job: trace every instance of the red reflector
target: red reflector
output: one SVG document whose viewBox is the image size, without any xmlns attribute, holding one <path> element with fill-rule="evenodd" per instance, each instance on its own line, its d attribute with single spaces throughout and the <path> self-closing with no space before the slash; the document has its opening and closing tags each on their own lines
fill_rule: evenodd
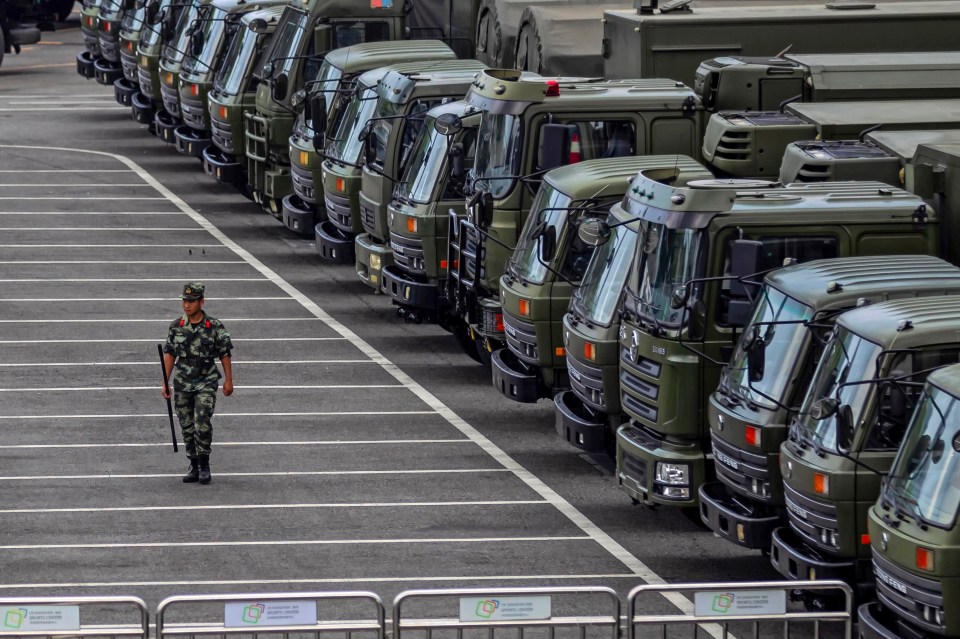
<svg viewBox="0 0 960 639">
<path fill-rule="evenodd" d="M 930 571 L 934 571 L 934 553 L 929 549 L 918 547 L 916 551 L 916 564 L 919 569 Z"/>
<path fill-rule="evenodd" d="M 757 427 L 749 425 L 745 427 L 745 440 L 748 445 L 755 446 L 761 446 L 761 430 Z"/>
<path fill-rule="evenodd" d="M 495 324 L 497 332 L 504 332 L 503 314 L 495 314 Z"/>
<path fill-rule="evenodd" d="M 191 85 L 191 95 L 196 98 L 199 94 L 199 85 L 193 84 L 195 85 Z"/>
<path fill-rule="evenodd" d="M 529 301 L 524 299 L 519 299 L 519 313 L 523 316 L 529 316 L 530 312 L 530 306 Z"/>
<path fill-rule="evenodd" d="M 861 544 L 864 545 L 870 545 L 870 535 L 868 534 L 862 534 L 861 537 Z"/>
<path fill-rule="evenodd" d="M 586 359 L 591 361 L 595 360 L 596 352 L 594 344 L 589 342 L 585 342 L 584 347 L 584 355 Z"/>
<path fill-rule="evenodd" d="M 459 260 L 454 260 L 453 264 L 453 268 L 456 270 L 459 269 Z"/>
<path fill-rule="evenodd" d="M 104 31 L 108 33 L 111 31 L 111 23 L 109 22 L 105 22 L 104 25 Z"/>
<path fill-rule="evenodd" d="M 546 97 L 555 97 L 560 95 L 560 88 L 559 83 L 555 80 L 547 80 L 546 83 L 547 88 L 546 91 Z"/>
<path fill-rule="evenodd" d="M 440 263 L 440 268 L 442 269 L 446 269 L 448 264 L 447 260 L 441 260 Z"/>
</svg>

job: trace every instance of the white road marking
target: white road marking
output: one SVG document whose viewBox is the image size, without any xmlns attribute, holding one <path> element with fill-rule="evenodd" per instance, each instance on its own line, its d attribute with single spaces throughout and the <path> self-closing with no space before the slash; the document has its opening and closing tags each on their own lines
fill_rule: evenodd
<svg viewBox="0 0 960 639">
<path fill-rule="evenodd" d="M 20 278 L 18 279 L 0 279 L 0 283 L 141 283 L 146 282 L 157 283 L 182 282 L 182 278 L 60 278 Z M 264 278 L 214 278 L 204 277 L 203 282 L 269 282 Z M 234 299 L 244 299 L 242 298 L 231 298 Z"/>
<path fill-rule="evenodd" d="M 19 302 L 40 303 L 94 302 L 150 302 L 181 301 L 180 297 L 122 298 L 0 298 L 0 302 L 15 303 Z M 289 297 L 283 296 L 264 296 L 260 297 L 206 297 L 206 301 L 296 301 Z"/>
<path fill-rule="evenodd" d="M 206 548 L 219 547 L 257 547 L 280 546 L 325 546 L 430 544 L 534 542 L 594 541 L 589 535 L 581 536 L 540 536 L 518 537 L 432 538 L 343 539 L 291 540 L 208 541 L 192 542 L 153 542 L 131 543 L 69 544 L 30 544 L 0 545 L 0 552 L 5 550 L 34 551 L 40 550 L 83 549 L 177 548 L 200 547 Z"/>
<path fill-rule="evenodd" d="M 324 389 L 375 389 L 406 388 L 401 384 L 335 385 L 337 384 L 327 385 L 318 384 L 311 385 L 235 385 L 235 390 L 259 390 Z M 84 387 L 43 387 L 21 388 L 0 388 L 0 392 L 6 393 L 25 392 L 65 392 L 120 391 L 155 391 L 159 387 L 155 385 L 148 386 L 121 386 L 99 387 L 94 386 Z"/>
<path fill-rule="evenodd" d="M 501 468 L 481 468 L 477 469 L 434 469 L 412 470 L 366 470 L 344 471 L 269 471 L 247 472 L 216 472 L 217 477 L 285 477 L 308 476 L 340 476 L 403 475 L 467 474 L 494 473 L 509 473 L 509 469 Z M 0 476 L 0 481 L 72 480 L 156 479 L 181 478 L 181 473 L 154 473 L 150 474 L 97 474 L 75 475 L 42 475 Z"/>
<path fill-rule="evenodd" d="M 5 173 L 93 173 L 136 173 L 136 171 L 129 169 L 102 169 L 93 168 L 89 169 L 18 169 L 0 169 L 0 174 Z"/>
<path fill-rule="evenodd" d="M 61 105 L 88 104 L 111 105 L 115 104 L 115 99 L 108 99 L 112 96 L 91 96 L 90 97 L 97 97 L 102 99 L 96 100 L 80 100 L 68 99 L 46 100 L 35 101 L 25 100 L 11 100 L 7 103 L 13 106 L 26 106 L 40 104 L 56 104 Z"/>
<path fill-rule="evenodd" d="M 159 366 L 158 361 L 139 361 L 135 362 L 66 362 L 0 363 L 0 368 L 63 367 L 112 366 Z M 255 365 L 295 365 L 318 364 L 357 364 L 376 363 L 372 360 L 362 359 L 318 359 L 316 360 L 249 360 L 233 361 L 232 366 Z M 89 341 L 98 343 L 102 340 L 91 340 Z M 142 340 L 149 342 L 155 342 L 158 340 Z M 57 340 L 52 343 L 63 343 Z"/>
<path fill-rule="evenodd" d="M 294 441 L 251 441 L 217 442 L 217 446 L 231 446 L 235 447 L 254 446 L 354 446 L 369 445 L 430 444 L 471 443 L 469 439 L 399 439 L 395 440 L 350 440 L 346 441 L 336 440 Z M 0 449 L 57 449 L 120 448 L 144 448 L 167 447 L 171 445 L 168 441 L 157 443 L 101 443 L 79 444 L 40 444 L 0 445 Z M 183 446 L 183 441 L 177 443 Z"/>
<path fill-rule="evenodd" d="M 116 339 L 62 339 L 34 340 L 0 340 L 0 345 L 5 344 L 57 344 L 80 343 L 133 343 L 150 342 L 157 343 L 159 340 L 155 338 L 118 338 Z M 334 337 L 293 337 L 285 338 L 281 337 L 273 338 L 232 338 L 233 342 L 276 342 L 323 341 L 346 341 L 346 339 L 340 336 Z M 365 362 L 369 360 L 361 360 Z"/>
<path fill-rule="evenodd" d="M 436 410 L 410 410 L 408 411 L 331 411 L 281 412 L 231 412 L 217 413 L 217 418 L 230 417 L 270 417 L 353 416 L 378 415 L 382 416 L 403 415 L 428 415 L 437 414 Z M 48 420 L 69 419 L 73 420 L 82 419 L 123 419 L 167 417 L 167 413 L 158 413 L 154 414 L 105 414 L 101 415 L 93 414 L 61 415 L 33 415 L 11 416 L 0 415 L 0 420 Z"/>
<path fill-rule="evenodd" d="M 105 102 L 101 103 L 96 103 L 101 106 L 84 106 L 54 107 L 44 108 L 32 107 L 0 108 L 0 112 L 30 112 L 30 113 L 42 111 L 77 111 L 75 112 L 85 111 L 120 110 L 129 111 L 129 108 L 115 103 L 113 104 Z M 30 67 L 23 67 L 25 69 Z M 64 66 L 70 66 L 69 64 Z"/>
<path fill-rule="evenodd" d="M 97 211 L 99 212 L 49 211 L 38 212 L 30 211 L 5 211 L 0 213 L 0 216 L 32 216 L 36 215 L 49 216 L 119 216 L 123 217 L 128 216 L 135 217 L 148 216 L 159 216 L 164 215 L 179 216 L 184 214 L 178 211 L 166 212 L 159 211 L 155 212 L 117 212 Z M 11 184 L 4 184 L 0 183 L 0 187 L 9 186 L 16 186 Z M 15 185 L 18 186 L 40 186 L 38 185 Z M 148 186 L 146 185 L 134 185 L 137 186 Z"/>
<path fill-rule="evenodd" d="M 145 183 L 78 183 L 74 184 L 68 183 L 56 184 L 58 183 L 42 184 L 31 184 L 0 183 L 0 188 L 5 187 L 30 187 L 34 188 L 38 187 L 61 188 L 73 187 L 90 188 L 96 187 L 101 188 L 142 187 L 150 187 L 150 185 Z M 90 213 L 80 212 L 73 212 L 67 214 L 80 215 L 85 215 Z M 21 213 L 22 214 L 35 214 L 29 212 Z M 174 212 L 173 214 L 183 214 L 180 212 Z"/>
<path fill-rule="evenodd" d="M 106 198 L 102 196 L 88 197 L 72 196 L 74 197 L 66 196 L 0 196 L 0 200 L 32 200 L 55 201 L 69 200 L 72 201 L 79 201 L 94 200 L 101 201 Z M 124 197 L 124 201 L 147 200 L 156 201 L 163 200 L 166 198 L 158 197 L 136 196 L 138 197 Z"/>
<path fill-rule="evenodd" d="M 109 323 L 149 323 L 164 322 L 169 324 L 175 318 L 147 319 L 129 319 L 106 317 L 100 318 L 88 319 L 30 319 L 26 320 L 18 319 L 0 319 L 0 323 L 38 323 L 42 324 L 61 323 L 94 323 L 98 324 Z M 236 322 L 253 321 L 276 322 L 311 321 L 323 321 L 319 318 L 313 317 L 283 317 L 279 318 L 218 318 L 225 322 Z"/>
<path fill-rule="evenodd" d="M 202 232 L 204 229 L 193 227 L 0 227 L 0 231 L 25 231 L 48 232 L 60 231 L 65 232 L 108 232 L 125 231 L 148 232 Z M 139 245 L 140 248 L 148 248 L 155 245 Z M 52 199 L 50 198 L 15 198 L 18 199 Z M 56 198 L 59 199 L 86 199 L 84 198 Z M 151 198 L 124 198 L 127 199 L 153 199 Z M 5 199 L 15 199 L 0 197 L 0 200 Z"/>
<path fill-rule="evenodd" d="M 271 504 L 180 505 L 176 506 L 144 506 L 89 508 L 49 508 L 27 509 L 0 509 L 0 515 L 23 514 L 126 512 L 230 510 L 275 510 L 370 508 L 443 507 L 476 506 L 550 505 L 546 500 L 479 500 L 473 501 L 394 502 L 321 503 Z"/>
</svg>

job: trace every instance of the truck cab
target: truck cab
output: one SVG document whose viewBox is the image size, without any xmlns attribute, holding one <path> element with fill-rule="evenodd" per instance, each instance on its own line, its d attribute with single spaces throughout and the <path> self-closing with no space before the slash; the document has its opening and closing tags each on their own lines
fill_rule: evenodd
<svg viewBox="0 0 960 639">
<path fill-rule="evenodd" d="M 869 510 L 880 494 L 881 482 L 896 455 L 926 377 L 935 369 L 960 361 L 960 295 L 948 294 L 917 299 L 892 301 L 853 310 L 841 315 L 814 373 L 799 414 L 790 427 L 788 440 L 781 445 L 780 469 L 784 479 L 784 493 L 790 526 L 774 530 L 771 562 L 786 579 L 842 579 L 862 594 L 872 592 L 874 585 L 867 520 Z M 956 281 L 945 286 L 945 293 L 956 292 Z"/>
<path fill-rule="evenodd" d="M 190 47 L 190 42 L 196 30 L 206 24 L 210 18 L 214 8 L 207 0 L 191 0 L 185 4 L 178 18 L 173 37 L 165 44 L 160 55 L 158 71 L 162 108 L 157 110 L 154 117 L 154 122 L 158 139 L 169 144 L 176 144 L 175 129 L 183 122 L 180 104 L 180 74 L 185 64 L 189 61 L 195 62 L 197 57 Z"/>
<path fill-rule="evenodd" d="M 799 262 L 856 255 L 936 254 L 939 244 L 937 216 L 919 197 L 881 183 L 861 182 L 790 185 L 719 180 L 688 184 L 678 189 L 649 178 L 638 184 L 638 193 L 631 191 L 625 204 L 646 222 L 621 307 L 620 358 L 621 404 L 630 421 L 617 431 L 617 478 L 622 489 L 635 501 L 653 505 L 697 507 L 699 486 L 714 475 L 706 410 L 710 393 L 717 388 L 721 365 L 730 359 L 741 328 L 751 316 L 755 291 L 752 276 L 782 265 L 786 259 Z"/>
<path fill-rule="evenodd" d="M 332 128 L 339 124 L 340 113 L 349 102 L 347 94 L 358 76 L 363 72 L 384 66 L 422 60 L 451 60 L 456 58 L 453 50 L 444 43 L 434 40 L 407 40 L 386 42 L 370 42 L 337 49 L 327 54 L 316 78 L 308 80 L 304 89 L 303 109 L 296 119 L 289 141 L 289 158 L 293 192 L 283 198 L 283 222 L 288 229 L 306 238 L 315 238 L 317 225 L 326 218 L 321 167 L 328 125 Z"/>
<path fill-rule="evenodd" d="M 112 86 L 116 80 L 123 76 L 123 71 L 120 64 L 120 37 L 124 18 L 127 13 L 134 11 L 134 0 L 107 0 L 102 3 L 99 13 L 98 20 L 99 43 L 100 57 L 94 61 L 94 68 L 95 78 L 98 83 Z"/>
<path fill-rule="evenodd" d="M 638 155 L 673 153 L 695 154 L 701 135 L 700 103 L 690 89 L 672 80 L 586 81 L 521 77 L 520 71 L 490 70 L 479 76 L 465 99 L 481 111 L 476 159 L 468 181 L 468 214 L 465 220 L 451 214 L 450 222 L 448 264 L 456 265 L 447 280 L 447 296 L 453 303 L 453 312 L 469 327 L 479 357 L 489 362 L 491 352 L 506 345 L 499 298 L 499 282 L 507 260 L 515 246 L 540 181 L 547 170 L 585 160 Z"/>
<path fill-rule="evenodd" d="M 717 388 L 710 396 L 708 415 L 717 482 L 704 483 L 699 490 L 701 518 L 714 533 L 742 547 L 769 552 L 773 530 L 787 521 L 779 463 L 781 445 L 786 439 L 787 427 L 797 415 L 825 341 L 838 316 L 850 309 L 897 299 L 960 293 L 960 270 L 937 257 L 907 254 L 818 260 L 776 270 L 765 276 L 752 317 L 742 331 L 734 353 L 724 368 Z M 926 250 L 926 242 L 919 241 L 913 249 Z"/>
<path fill-rule="evenodd" d="M 78 74 L 87 79 L 95 78 L 94 63 L 100 56 L 99 31 L 99 16 L 102 0 L 82 0 L 81 7 L 80 29 L 84 44 L 84 50 L 76 56 L 76 67 Z"/>
<path fill-rule="evenodd" d="M 868 533 L 877 590 L 877 601 L 859 607 L 859 637 L 864 639 L 937 638 L 960 636 L 960 608 L 954 605 L 960 595 L 960 563 L 957 556 L 960 540 L 957 517 L 960 510 L 960 364 L 943 368 L 930 374 L 876 503 L 869 508 Z"/>
<path fill-rule="evenodd" d="M 140 92 L 137 71 L 137 48 L 145 26 L 146 12 L 146 2 L 138 1 L 133 9 L 125 12 L 120 26 L 119 41 L 119 56 L 122 75 L 113 82 L 115 99 L 118 103 L 128 107 L 132 106 L 133 95 Z"/>
<path fill-rule="evenodd" d="M 147 3 L 145 22 L 137 48 L 139 93 L 131 97 L 131 108 L 134 120 L 149 127 L 151 132 L 155 132 L 154 118 L 156 113 L 162 104 L 161 83 L 159 66 L 161 54 L 168 41 L 172 41 L 177 35 L 176 27 L 180 15 L 189 4 L 170 0 L 152 0 Z"/>
</svg>

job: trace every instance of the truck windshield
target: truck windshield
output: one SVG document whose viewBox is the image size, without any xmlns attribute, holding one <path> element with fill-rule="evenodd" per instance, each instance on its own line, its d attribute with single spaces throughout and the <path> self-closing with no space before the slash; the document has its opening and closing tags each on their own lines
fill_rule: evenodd
<svg viewBox="0 0 960 639">
<path fill-rule="evenodd" d="M 672 309 L 669 304 L 674 289 L 697 277 L 700 260 L 700 251 L 702 232 L 694 229 L 670 229 L 661 224 L 651 223 L 638 248 L 642 251 L 637 299 L 641 316 L 653 320 L 655 324 L 678 326 L 683 315 L 683 309 Z"/>
<path fill-rule="evenodd" d="M 612 228 L 611 239 L 596 249 L 587 268 L 580 287 L 574 292 L 573 307 L 586 321 L 605 326 L 610 326 L 628 276 L 633 259 L 638 238 L 638 233 L 627 225 L 620 225 Z M 617 221 L 612 218 L 608 221 L 612 225 Z"/>
<path fill-rule="evenodd" d="M 270 50 L 264 61 L 264 67 L 268 62 L 273 64 L 272 75 L 261 72 L 262 76 L 276 77 L 283 73 L 289 74 L 291 68 L 295 61 L 295 57 L 304 53 L 300 50 L 305 41 L 306 23 L 308 18 L 307 13 L 297 8 L 287 7 L 274 34 Z"/>
<path fill-rule="evenodd" d="M 336 131 L 328 146 L 327 154 L 336 159 L 348 164 L 357 165 L 363 145 L 360 135 L 365 125 L 373 115 L 378 104 L 376 86 L 360 88 L 345 108 Z"/>
<path fill-rule="evenodd" d="M 123 32 L 137 32 L 141 30 L 146 13 L 146 8 L 143 7 L 132 11 L 127 11 L 124 15 L 121 26 Z"/>
<path fill-rule="evenodd" d="M 100 21 L 114 21 L 118 19 L 123 9 L 123 7 L 120 0 L 110 0 L 101 6 L 99 14 Z"/>
<path fill-rule="evenodd" d="M 191 4 L 182 12 L 179 18 L 176 29 L 176 37 L 171 44 L 167 44 L 164 48 L 163 53 L 163 57 L 166 62 L 170 64 L 175 64 L 181 62 L 184 58 L 186 49 L 188 45 L 190 34 L 189 28 L 193 21 L 198 18 L 199 12 L 196 6 Z"/>
<path fill-rule="evenodd" d="M 374 115 L 376 119 L 371 122 L 370 142 L 372 154 L 367 158 L 367 162 L 383 169 L 390 138 L 395 127 L 402 124 L 402 118 L 398 117 L 403 113 L 404 105 L 395 103 L 382 97 L 378 101 Z"/>
<path fill-rule="evenodd" d="M 310 90 L 311 93 L 320 93 L 323 97 L 328 113 L 332 108 L 340 81 L 343 76 L 343 70 L 328 61 L 324 61 L 322 65 L 316 81 L 312 82 Z"/>
<path fill-rule="evenodd" d="M 930 524 L 945 528 L 953 527 L 960 507 L 960 412 L 957 408 L 958 399 L 941 389 L 928 385 L 894 462 L 888 483 L 888 493 L 900 509 Z"/>
<path fill-rule="evenodd" d="M 428 116 L 421 134 L 411 152 L 410 161 L 405 164 L 405 168 L 401 181 L 396 185 L 394 197 L 401 201 L 424 204 L 430 203 L 433 199 L 433 194 L 442 179 L 441 172 L 448 151 L 449 137 L 436 131 L 434 126 L 435 118 Z"/>
<path fill-rule="evenodd" d="M 742 333 L 725 376 L 730 388 L 745 398 L 767 408 L 777 408 L 774 400 L 782 402 L 787 386 L 791 379 L 802 347 L 809 333 L 802 322 L 812 318 L 813 313 L 811 308 L 769 286 L 765 286 L 750 323 Z M 762 376 L 759 380 L 750 381 L 746 358 L 756 339 L 762 339 L 765 346 Z"/>
<path fill-rule="evenodd" d="M 490 192 L 495 199 L 501 199 L 509 193 L 519 171 L 521 124 L 519 116 L 504 114 L 494 114 L 483 112 L 479 126 L 477 152 L 473 174 L 477 188 Z"/>
<path fill-rule="evenodd" d="M 858 423 L 867 407 L 867 398 L 871 392 L 873 384 L 852 384 L 856 382 L 873 379 L 876 375 L 876 361 L 883 348 L 839 326 L 834 331 L 825 349 L 806 394 L 805 400 L 798 418 L 807 438 L 828 450 L 836 452 L 837 423 L 835 415 L 819 421 L 809 416 L 813 403 L 822 398 L 836 398 L 842 405 L 850 405 L 854 423 Z"/>
<path fill-rule="evenodd" d="M 557 246 L 561 246 L 569 215 L 572 198 L 544 181 L 531 208 L 531 216 L 523 231 L 522 235 L 510 260 L 511 271 L 523 281 L 535 284 L 542 284 L 545 280 L 548 272 L 547 265 L 540 260 L 540 236 L 534 233 L 553 233 Z"/>
<path fill-rule="evenodd" d="M 231 39 L 224 59 L 224 63 L 218 70 L 214 82 L 214 87 L 220 92 L 230 95 L 236 95 L 242 92 L 244 85 L 244 81 L 256 55 L 259 35 L 242 26 L 234 34 Z"/>
<path fill-rule="evenodd" d="M 184 72 L 192 74 L 200 74 L 207 73 L 213 70 L 215 59 L 221 48 L 226 31 L 226 20 L 227 13 L 221 9 L 215 8 L 207 14 L 202 23 L 201 33 L 203 33 L 203 47 L 199 56 L 188 56 L 184 62 Z"/>
</svg>

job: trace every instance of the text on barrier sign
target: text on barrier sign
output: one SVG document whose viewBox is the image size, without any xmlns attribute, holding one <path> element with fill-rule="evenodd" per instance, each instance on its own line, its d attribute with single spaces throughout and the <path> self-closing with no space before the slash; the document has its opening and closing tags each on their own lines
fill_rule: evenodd
<svg viewBox="0 0 960 639">
<path fill-rule="evenodd" d="M 80 617 L 79 606 L 26 606 L 0 606 L 0 631 L 39 631 L 80 630 Z"/>
<path fill-rule="evenodd" d="M 311 599 L 301 601 L 270 601 L 231 603 L 225 604 L 224 619 L 224 627 L 252 627 L 277 626 L 315 625 L 317 621 L 317 603 Z"/>
<path fill-rule="evenodd" d="M 704 592 L 695 592 L 695 616 L 742 615 L 780 615 L 786 613 L 786 591 L 777 589 L 775 590 L 739 590 Z"/>
<path fill-rule="evenodd" d="M 551 618 L 551 596 L 502 597 L 460 597 L 460 621 L 467 622 L 525 620 L 545 620 Z"/>
</svg>

